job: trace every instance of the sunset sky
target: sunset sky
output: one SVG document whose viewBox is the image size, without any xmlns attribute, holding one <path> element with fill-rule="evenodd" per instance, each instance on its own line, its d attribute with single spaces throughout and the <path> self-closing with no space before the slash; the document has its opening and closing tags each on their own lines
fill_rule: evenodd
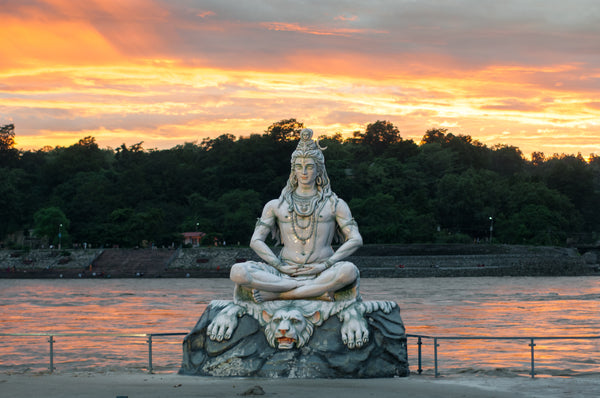
<svg viewBox="0 0 600 398">
<path fill-rule="evenodd" d="M 116 147 L 145 141 L 142 147 L 163 149 L 228 133 L 239 137 L 264 132 L 271 123 L 293 117 L 315 130 L 316 135 L 342 133 L 345 137 L 377 120 L 388 120 L 398 127 L 403 138 L 418 141 L 429 128 L 447 128 L 451 133 L 469 135 L 489 146 L 504 144 L 519 147 L 527 156 L 532 152 L 600 155 L 600 0 L 467 0 L 429 1 L 375 0 L 255 1 L 233 0 L 0 0 L 0 125 L 14 123 L 18 149 L 71 145 L 83 137 L 94 136 L 101 147 Z"/>
</svg>

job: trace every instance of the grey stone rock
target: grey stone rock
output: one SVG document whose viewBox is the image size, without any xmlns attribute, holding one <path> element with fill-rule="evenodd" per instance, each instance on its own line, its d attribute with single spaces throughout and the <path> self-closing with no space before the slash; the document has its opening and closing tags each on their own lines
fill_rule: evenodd
<svg viewBox="0 0 600 398">
<path fill-rule="evenodd" d="M 362 348 L 350 349 L 343 344 L 340 331 L 341 323 L 337 316 L 331 317 L 316 329 L 307 344 L 303 347 L 284 350 L 271 347 L 268 343 L 263 330 L 256 319 L 247 314 L 239 318 L 239 323 L 230 339 L 220 342 L 210 340 L 206 333 L 207 327 L 221 309 L 209 305 L 194 328 L 185 338 L 183 344 L 183 361 L 179 374 L 185 375 L 283 378 L 377 378 L 401 376 L 409 376 L 405 330 L 397 307 L 389 313 L 378 310 L 365 314 L 368 325 L 370 339 Z"/>
<path fill-rule="evenodd" d="M 591 251 L 588 251 L 582 255 L 583 261 L 587 264 L 597 264 L 598 262 L 598 256 L 595 252 Z"/>
</svg>

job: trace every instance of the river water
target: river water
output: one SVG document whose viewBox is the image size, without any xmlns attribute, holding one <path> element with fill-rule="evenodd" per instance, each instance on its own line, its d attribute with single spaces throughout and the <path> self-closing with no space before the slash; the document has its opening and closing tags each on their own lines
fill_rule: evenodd
<svg viewBox="0 0 600 398">
<path fill-rule="evenodd" d="M 482 278 L 454 278 L 362 279 L 360 288 L 364 300 L 393 300 L 399 304 L 407 333 L 434 336 L 542 336 L 551 337 L 600 336 L 600 279 L 596 277 L 520 277 Z M 218 299 L 231 299 L 233 286 L 228 279 L 93 279 L 63 280 L 0 280 L 0 333 L 110 333 L 131 334 L 162 333 L 186 333 L 191 330 L 210 301 Z M 54 343 L 54 365 L 57 372 L 78 371 L 100 372 L 121 371 L 148 371 L 148 346 L 145 337 L 57 336 Z M 529 375 L 531 350 L 528 340 L 440 340 L 438 350 L 439 370 L 442 375 L 470 374 L 509 375 Z M 600 375 L 600 339 L 535 340 L 535 368 L 538 375 L 561 376 Z M 31 373 L 46 372 L 49 365 L 49 344 L 46 337 L 0 336 L 0 373 Z M 153 337 L 153 367 L 155 372 L 177 372 L 182 359 L 181 336 Z M 422 345 L 424 374 L 433 374 L 433 342 L 427 338 Z M 412 373 L 417 371 L 417 339 L 409 338 L 409 361 Z"/>
</svg>

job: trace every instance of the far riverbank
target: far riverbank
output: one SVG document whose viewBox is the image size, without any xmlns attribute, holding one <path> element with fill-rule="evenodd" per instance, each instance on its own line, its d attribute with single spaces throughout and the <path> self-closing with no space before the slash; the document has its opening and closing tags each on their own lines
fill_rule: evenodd
<svg viewBox="0 0 600 398">
<path fill-rule="evenodd" d="M 576 248 L 479 244 L 466 245 L 451 244 L 413 244 L 409 245 L 365 245 L 348 259 L 359 267 L 362 277 L 459 277 L 482 276 L 569 276 L 600 275 L 600 247 L 590 247 L 580 251 Z M 20 251 L 0 250 L 0 278 L 129 278 L 150 277 L 179 278 L 184 277 L 201 278 L 228 277 L 230 268 L 235 263 L 249 260 L 260 261 L 249 247 L 198 247 L 171 249 L 116 249 L 42 250 Z"/>
</svg>

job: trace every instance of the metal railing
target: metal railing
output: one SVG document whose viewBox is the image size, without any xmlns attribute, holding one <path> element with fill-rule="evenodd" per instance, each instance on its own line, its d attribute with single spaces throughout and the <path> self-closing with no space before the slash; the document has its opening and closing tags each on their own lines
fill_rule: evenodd
<svg viewBox="0 0 600 398">
<path fill-rule="evenodd" d="M 153 374 L 153 360 L 152 356 L 153 352 L 152 347 L 154 337 L 181 336 L 189 334 L 187 333 L 178 332 L 176 333 L 159 333 L 137 334 L 133 333 L 129 334 L 125 333 L 0 333 L 0 337 L 12 336 L 15 337 L 47 337 L 49 345 L 49 370 L 51 374 L 55 369 L 54 364 L 54 343 L 56 342 L 53 337 L 72 337 L 76 338 L 83 337 L 102 337 L 125 338 L 137 338 L 141 337 L 146 338 L 146 342 L 148 345 L 148 372 Z"/>
<path fill-rule="evenodd" d="M 529 341 L 530 353 L 530 374 L 531 378 L 535 378 L 535 341 L 544 340 L 591 340 L 600 339 L 600 335 L 596 336 L 555 336 L 551 337 L 541 336 L 434 336 L 414 334 L 407 334 L 407 338 L 417 338 L 417 344 L 418 374 L 423 373 L 422 362 L 423 355 L 422 351 L 423 339 L 429 339 L 433 341 L 434 373 L 435 378 L 439 377 L 438 349 L 439 345 L 438 342 L 444 340 L 516 340 Z M 153 338 L 158 337 L 181 336 L 187 335 L 188 333 L 177 332 L 175 333 L 161 333 L 133 334 L 121 333 L 0 333 L 0 337 L 46 337 L 49 344 L 49 370 L 51 374 L 54 370 L 54 349 L 55 337 L 71 337 L 75 338 L 84 337 L 142 338 L 146 338 L 146 342 L 148 345 L 148 372 L 153 374 Z"/>
<path fill-rule="evenodd" d="M 422 351 L 423 339 L 433 339 L 434 376 L 439 378 L 438 365 L 438 341 L 445 340 L 522 340 L 529 341 L 530 353 L 530 373 L 531 379 L 535 377 L 535 340 L 589 340 L 600 339 L 600 336 L 557 336 L 550 337 L 542 336 L 498 336 L 500 337 L 492 336 L 433 336 L 413 334 L 407 334 L 407 338 L 417 338 L 418 354 L 418 374 L 422 374 Z"/>
</svg>

